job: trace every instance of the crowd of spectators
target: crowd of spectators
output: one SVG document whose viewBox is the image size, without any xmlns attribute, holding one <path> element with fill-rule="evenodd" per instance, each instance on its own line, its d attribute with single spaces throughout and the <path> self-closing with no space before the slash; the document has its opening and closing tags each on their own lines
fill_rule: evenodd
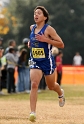
<svg viewBox="0 0 84 124">
<path fill-rule="evenodd" d="M 10 39 L 9 42 L 9 44 L 7 48 L 5 50 L 2 45 L 3 43 L 3 38 L 0 37 L 0 95 L 2 95 L 5 93 L 3 92 L 2 92 L 4 88 L 7 89 L 7 93 L 9 94 L 16 93 L 20 93 L 24 92 L 26 93 L 30 93 L 31 86 L 30 77 L 30 71 L 28 63 L 28 61 L 30 57 L 30 48 L 28 46 L 29 39 L 28 38 L 24 38 L 22 41 L 22 44 L 18 46 L 16 45 L 16 41 L 14 39 Z M 54 47 L 53 46 L 52 53 L 55 59 L 56 68 L 57 82 L 58 82 L 60 86 L 61 85 L 62 73 L 62 60 L 63 52 L 60 50 Z M 73 59 L 73 65 L 81 65 L 82 61 L 82 57 L 80 56 L 79 52 L 77 52 Z M 45 90 L 46 88 L 45 78 L 43 74 L 43 76 L 41 80 L 39 85 L 39 89 L 38 92 L 42 91 L 40 90 Z M 17 82 L 15 82 L 15 70 L 17 70 L 17 74 L 18 74 L 17 78 Z"/>
<path fill-rule="evenodd" d="M 21 43 L 23 43 L 21 48 L 19 49 L 16 45 L 16 41 L 13 39 L 9 40 L 9 44 L 7 48 L 5 50 L 2 46 L 3 40 L 4 39 L 0 38 L 0 48 L 1 52 L 0 53 L 1 53 L 0 60 L 0 73 L 1 71 L 0 80 L 1 78 L 0 83 L 0 94 L 4 94 L 4 92 L 2 92 L 4 87 L 5 88 L 7 89 L 7 93 L 11 94 L 12 93 L 25 92 L 29 93 L 30 89 L 30 80 L 29 71 L 28 62 L 30 51 L 30 50 L 27 45 L 29 40 L 29 39 L 26 38 L 26 41 L 24 41 L 24 38 L 23 40 L 24 42 Z M 15 83 L 15 76 L 14 78 L 15 70 L 17 67 L 18 76 L 17 83 Z M 23 72 L 24 70 L 24 74 Z"/>
<path fill-rule="evenodd" d="M 4 95 L 5 94 L 3 89 L 6 89 L 8 94 L 19 93 L 24 93 L 22 92 L 29 93 L 30 93 L 31 86 L 30 79 L 30 71 L 28 63 L 28 61 L 30 57 L 30 48 L 28 46 L 29 39 L 28 38 L 24 38 L 22 41 L 22 44 L 18 46 L 16 45 L 16 41 L 14 39 L 10 39 L 8 42 L 8 46 L 5 50 L 2 46 L 3 42 L 3 38 L 0 37 L 0 95 Z M 46 85 L 44 75 L 43 76 L 40 83 L 38 92 L 42 91 L 40 90 L 44 90 L 46 89 Z M 14 78 L 16 78 L 15 75 L 15 70 L 17 70 L 17 79 Z M 17 81 L 17 82 L 15 81 L 16 79 Z"/>
</svg>

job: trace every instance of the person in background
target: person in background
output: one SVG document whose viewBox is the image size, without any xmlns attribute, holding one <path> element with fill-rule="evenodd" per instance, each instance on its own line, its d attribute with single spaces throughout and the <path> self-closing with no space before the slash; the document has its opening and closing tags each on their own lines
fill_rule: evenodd
<svg viewBox="0 0 84 124">
<path fill-rule="evenodd" d="M 2 44 L 3 38 L 0 37 L 0 48 L 2 48 Z"/>
<path fill-rule="evenodd" d="M 2 72 L 1 74 L 2 68 L 2 64 L 1 59 L 3 55 L 3 51 L 1 47 L 0 50 L 0 95 L 1 95 L 5 94 L 2 92 L 2 84 L 1 80 Z"/>
<path fill-rule="evenodd" d="M 27 53 L 25 61 L 25 73 L 24 71 L 25 75 L 25 79 L 26 83 L 25 86 L 26 84 L 26 88 L 27 90 L 25 91 L 29 93 L 30 91 L 30 71 L 28 63 L 30 56 L 30 48 L 28 47 L 29 39 L 28 38 L 24 38 L 22 41 L 23 45 L 20 50 L 21 52 L 22 49 L 26 49 Z"/>
<path fill-rule="evenodd" d="M 1 80 L 2 88 L 6 88 L 6 82 L 7 84 L 6 80 L 7 76 L 6 66 L 3 65 L 6 64 L 6 60 L 4 56 L 4 54 L 3 41 L 4 41 L 2 37 L 0 37 L 0 48 L 2 51 L 2 55 L 3 55 L 1 59 Z"/>
<path fill-rule="evenodd" d="M 2 49 L 2 55 L 4 51 L 3 46 L 3 42 L 2 44 L 3 40 L 3 39 L 4 38 L 0 37 L 0 49 Z"/>
<path fill-rule="evenodd" d="M 30 93 L 28 92 L 29 90 L 29 86 L 27 85 L 29 85 L 26 79 L 26 70 L 25 72 L 26 66 L 25 64 L 26 62 L 27 50 L 26 49 L 22 49 L 20 53 L 19 59 L 18 62 L 18 70 L 17 68 L 18 72 L 18 78 L 17 89 L 16 87 L 18 93 L 19 92 L 23 92 Z M 28 79 L 28 76 L 27 77 Z"/>
<path fill-rule="evenodd" d="M 82 57 L 79 52 L 76 52 L 75 56 L 73 58 L 73 65 L 79 66 L 82 65 Z"/>
<path fill-rule="evenodd" d="M 6 66 L 3 65 L 6 63 L 6 60 L 4 56 L 4 52 L 3 43 L 4 40 L 1 36 L 0 38 L 0 49 L 2 49 L 2 55 L 3 55 L 1 59 L 1 69 L 2 67 L 1 72 L 1 80 L 2 88 L 6 88 L 6 82 L 7 84 L 6 80 L 7 76 Z"/>
<path fill-rule="evenodd" d="M 4 54 L 7 54 L 9 52 L 9 48 L 12 47 L 16 48 L 14 47 L 16 47 L 16 43 L 14 39 L 10 39 L 12 40 L 9 40 L 9 45 L 6 49 Z"/>
<path fill-rule="evenodd" d="M 59 52 L 59 49 L 58 48 L 53 46 L 52 49 L 52 55 L 54 56 L 54 60 L 56 60 L 56 57 Z"/>
<path fill-rule="evenodd" d="M 61 85 L 62 73 L 62 61 L 63 53 L 60 49 L 56 57 L 56 65 L 57 69 L 56 67 L 57 73 L 57 82 L 60 86 Z"/>
<path fill-rule="evenodd" d="M 18 60 L 18 55 L 17 57 L 16 52 L 14 48 L 15 47 L 9 47 L 9 51 L 8 49 L 9 52 L 5 55 L 7 62 L 7 89 L 8 93 L 15 93 L 16 92 L 15 87 L 15 77 L 14 79 L 15 68 L 17 64 Z"/>
<path fill-rule="evenodd" d="M 2 67 L 1 72 L 2 75 L 1 78 L 2 87 L 6 89 L 7 87 L 7 67 L 6 69 L 7 65 L 6 57 L 4 55 L 4 53 L 1 59 L 1 69 Z"/>
</svg>

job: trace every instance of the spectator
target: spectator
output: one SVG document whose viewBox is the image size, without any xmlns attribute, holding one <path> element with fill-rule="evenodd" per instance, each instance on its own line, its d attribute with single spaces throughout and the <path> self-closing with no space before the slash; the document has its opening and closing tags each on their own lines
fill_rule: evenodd
<svg viewBox="0 0 84 124">
<path fill-rule="evenodd" d="M 13 93 L 11 92 L 15 93 L 16 92 L 15 89 L 15 80 L 14 76 L 15 68 L 17 64 L 18 60 L 18 56 L 17 56 L 14 48 L 13 47 L 9 47 L 9 51 L 5 56 L 7 60 L 7 87 L 8 93 Z"/>
<path fill-rule="evenodd" d="M 9 40 L 9 46 L 6 48 L 5 53 L 6 55 L 9 51 L 9 47 L 14 47 L 15 48 L 16 47 L 16 43 L 14 39 L 10 39 L 12 40 Z"/>
<path fill-rule="evenodd" d="M 24 92 L 29 93 L 29 85 L 27 81 L 26 83 L 27 80 L 25 79 L 29 77 L 26 75 L 26 73 L 25 69 L 27 68 L 25 64 L 26 62 L 27 50 L 26 49 L 22 49 L 21 52 L 20 57 L 19 55 L 18 66 L 18 79 L 17 88 L 17 92 L 22 92 L 26 91 Z M 26 76 L 27 76 L 27 77 L 26 78 Z"/>
<path fill-rule="evenodd" d="M 0 49 L 2 49 L 2 55 L 4 51 L 2 44 L 3 38 L 0 37 Z"/>
<path fill-rule="evenodd" d="M 2 49 L 2 53 L 1 62 L 1 85 L 2 83 L 1 87 L 4 88 L 6 88 L 6 79 L 7 73 L 6 69 L 4 65 L 6 61 L 5 62 L 5 57 L 3 56 L 4 52 L 3 43 L 3 38 L 0 37 L 0 49 Z"/>
<path fill-rule="evenodd" d="M 22 41 L 23 45 L 20 50 L 25 49 L 26 49 L 27 53 L 26 59 L 25 62 L 25 67 L 26 65 L 25 69 L 25 73 L 24 71 L 25 75 L 25 79 L 26 83 L 27 87 L 26 85 L 27 89 L 26 92 L 28 92 L 29 94 L 30 90 L 29 92 L 30 88 L 30 70 L 28 66 L 28 62 L 30 57 L 30 48 L 28 47 L 29 39 L 28 38 L 24 38 Z"/>
<path fill-rule="evenodd" d="M 53 46 L 52 50 L 52 54 L 54 58 L 55 62 L 56 65 L 56 57 L 59 52 L 59 49 L 58 48 Z"/>
<path fill-rule="evenodd" d="M 73 65 L 79 66 L 82 65 L 82 58 L 79 52 L 76 52 L 75 56 L 73 58 Z"/>
<path fill-rule="evenodd" d="M 54 57 L 55 60 L 58 53 L 59 53 L 59 49 L 58 48 L 53 46 L 52 50 L 52 54 Z"/>
<path fill-rule="evenodd" d="M 6 68 L 7 64 L 6 57 L 4 56 L 2 56 L 1 61 L 1 78 L 2 88 L 7 88 L 6 84 L 7 86 L 7 69 Z"/>
<path fill-rule="evenodd" d="M 61 85 L 62 73 L 62 60 L 63 54 L 61 50 L 59 50 L 59 52 L 56 58 L 56 62 L 57 70 L 57 81 L 59 85 Z"/>
<path fill-rule="evenodd" d="M 2 65 L 1 60 L 3 53 L 2 48 L 0 48 L 0 95 L 3 95 L 2 88 L 2 84 L 1 79 L 2 73 L 1 75 Z"/>
<path fill-rule="evenodd" d="M 30 57 L 30 48 L 29 50 L 28 45 L 29 39 L 28 38 L 24 38 L 23 41 L 23 45 L 21 49 L 26 49 L 27 51 L 26 64 L 27 67 L 28 65 L 28 61 Z"/>
</svg>

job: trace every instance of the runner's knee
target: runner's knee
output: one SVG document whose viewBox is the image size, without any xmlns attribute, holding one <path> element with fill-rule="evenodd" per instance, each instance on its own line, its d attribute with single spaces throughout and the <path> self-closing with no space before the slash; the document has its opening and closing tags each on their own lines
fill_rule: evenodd
<svg viewBox="0 0 84 124">
<path fill-rule="evenodd" d="M 32 88 L 36 88 L 37 90 L 38 86 L 37 82 L 33 82 L 31 85 Z"/>
<path fill-rule="evenodd" d="M 48 86 L 49 90 L 54 90 L 55 86 L 56 85 L 51 85 L 53 86 Z"/>
</svg>

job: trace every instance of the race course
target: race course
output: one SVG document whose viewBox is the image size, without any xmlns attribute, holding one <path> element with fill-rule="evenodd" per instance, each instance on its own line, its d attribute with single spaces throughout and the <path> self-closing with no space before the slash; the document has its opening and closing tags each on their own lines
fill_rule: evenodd
<svg viewBox="0 0 84 124">
<path fill-rule="evenodd" d="M 58 104 L 57 94 L 56 96 L 55 92 L 47 90 L 46 91 L 42 91 L 42 93 L 39 93 L 38 97 L 37 108 L 37 117 L 36 122 L 33 123 L 35 124 L 84 124 L 84 89 L 84 85 L 74 85 L 76 86 L 71 85 L 68 85 L 64 86 L 66 98 L 66 103 L 64 107 L 60 108 Z M 30 94 L 15 94 L 3 96 L 0 96 L 0 124 L 32 124 L 32 122 L 29 121 L 28 118 L 30 112 L 29 95 Z"/>
</svg>

